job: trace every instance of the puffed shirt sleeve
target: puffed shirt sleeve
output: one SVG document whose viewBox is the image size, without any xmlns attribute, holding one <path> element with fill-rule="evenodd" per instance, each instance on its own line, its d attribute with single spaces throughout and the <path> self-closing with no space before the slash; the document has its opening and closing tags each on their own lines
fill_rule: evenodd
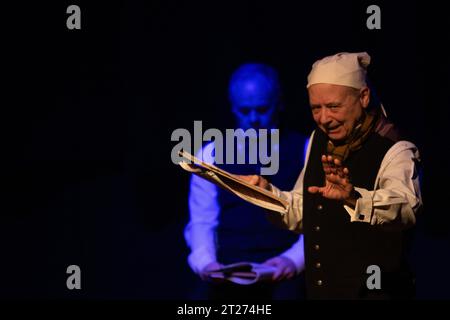
<svg viewBox="0 0 450 320">
<path fill-rule="evenodd" d="M 292 191 L 282 191 L 273 185 L 270 185 L 272 193 L 288 202 L 289 206 L 288 212 L 282 212 L 268 211 L 268 219 L 277 226 L 288 229 L 299 234 L 302 230 L 303 210 L 303 187 L 304 171 L 307 165 L 309 157 L 312 142 L 314 138 L 314 131 L 308 140 L 305 155 L 304 166 L 300 174 Z"/>
<path fill-rule="evenodd" d="M 215 185 L 193 174 L 190 181 L 189 204 L 190 219 L 184 230 L 184 237 L 191 251 L 188 257 L 188 262 L 192 270 L 196 273 L 200 273 L 205 266 L 217 259 L 216 254 L 215 231 L 218 224 L 218 219 L 220 208 L 217 199 L 218 190 Z M 208 163 L 213 163 L 212 153 L 213 143 L 209 144 L 197 154 L 197 157 Z"/>
<path fill-rule="evenodd" d="M 355 186 L 355 190 L 362 196 L 357 201 L 354 210 L 348 206 L 344 206 L 350 216 L 351 222 L 362 222 L 385 227 L 391 229 L 403 229 L 411 226 L 416 223 L 416 216 L 422 206 L 422 202 L 418 169 L 418 165 L 420 158 L 418 150 L 416 146 L 410 142 L 406 141 L 399 141 L 391 147 L 384 157 L 377 176 L 373 190 L 369 190 Z"/>
<path fill-rule="evenodd" d="M 298 241 L 296 242 L 288 249 L 280 255 L 289 258 L 295 265 L 297 274 L 298 274 L 303 271 L 304 271 L 305 267 L 304 246 L 304 244 L 303 235 L 300 235 Z"/>
</svg>

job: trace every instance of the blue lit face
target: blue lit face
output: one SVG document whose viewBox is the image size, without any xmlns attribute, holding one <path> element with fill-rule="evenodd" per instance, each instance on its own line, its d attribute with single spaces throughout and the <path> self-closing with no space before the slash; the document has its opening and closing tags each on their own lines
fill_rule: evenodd
<svg viewBox="0 0 450 320">
<path fill-rule="evenodd" d="M 238 127 L 244 130 L 251 128 L 258 129 L 269 129 L 274 128 L 276 124 L 275 122 L 277 107 L 277 94 L 271 84 L 262 76 L 256 73 L 253 77 L 249 77 L 245 79 L 239 79 L 232 83 L 230 89 L 230 98 L 233 112 L 237 120 Z"/>
</svg>

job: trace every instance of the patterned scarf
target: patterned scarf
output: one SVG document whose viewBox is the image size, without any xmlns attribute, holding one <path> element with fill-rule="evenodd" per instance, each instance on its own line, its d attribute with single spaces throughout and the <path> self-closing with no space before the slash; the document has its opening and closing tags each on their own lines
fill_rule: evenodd
<svg viewBox="0 0 450 320">
<path fill-rule="evenodd" d="M 359 150 L 373 131 L 384 137 L 386 137 L 394 141 L 399 141 L 399 135 L 396 129 L 392 123 L 388 121 L 378 108 L 369 112 L 364 112 L 363 116 L 357 125 L 356 125 L 351 134 L 343 144 L 336 144 L 329 140 L 327 146 L 327 153 L 339 159 L 344 162 L 352 152 Z"/>
</svg>

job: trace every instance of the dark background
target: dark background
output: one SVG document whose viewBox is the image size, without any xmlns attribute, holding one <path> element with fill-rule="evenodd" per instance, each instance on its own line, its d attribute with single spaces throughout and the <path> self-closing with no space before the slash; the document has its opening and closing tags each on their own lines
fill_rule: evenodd
<svg viewBox="0 0 450 320">
<path fill-rule="evenodd" d="M 449 298 L 450 282 L 448 184 L 448 162 L 445 156 L 448 143 L 448 71 L 449 50 L 444 48 L 449 38 L 447 18 L 443 9 L 430 2 L 343 2 L 245 1 L 233 2 L 161 1 L 97 2 L 76 0 L 52 5 L 19 3 L 16 7 L 4 11 L 6 21 L 3 64 L 6 70 L 1 122 L 3 166 L 1 171 L 0 274 L 0 298 L 185 299 L 194 277 L 187 265 L 187 249 L 181 232 L 188 218 L 187 201 L 189 175 L 171 162 L 171 132 L 177 128 L 193 129 L 193 120 L 202 120 L 204 129 L 232 127 L 226 97 L 227 82 L 232 71 L 243 62 L 256 61 L 268 63 L 279 70 L 284 92 L 283 125 L 308 135 L 313 127 L 305 88 L 307 75 L 313 62 L 321 57 L 343 51 L 367 51 L 372 57 L 369 74 L 391 118 L 420 149 L 423 160 L 423 194 L 425 209 L 419 220 L 411 258 L 417 275 L 417 298 Z M 66 289 L 66 268 L 72 264 L 80 265 L 82 272 L 82 291 Z M 366 9 L 372 3 L 381 7 L 382 30 L 368 30 Z M 81 6 L 81 30 L 68 30 L 66 9 L 71 3 Z"/>
</svg>

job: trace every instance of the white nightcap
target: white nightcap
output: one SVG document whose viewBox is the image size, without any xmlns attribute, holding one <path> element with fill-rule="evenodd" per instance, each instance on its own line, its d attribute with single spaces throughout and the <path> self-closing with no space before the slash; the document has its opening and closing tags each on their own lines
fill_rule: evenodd
<svg viewBox="0 0 450 320">
<path fill-rule="evenodd" d="M 366 71 L 367 67 L 370 63 L 370 55 L 366 52 L 354 53 L 343 52 L 330 56 L 328 56 L 322 59 L 318 60 L 313 64 L 312 69 L 308 76 L 308 81 L 307 88 L 314 84 L 322 83 L 333 84 L 352 87 L 358 89 L 367 86 L 366 81 Z"/>
</svg>

